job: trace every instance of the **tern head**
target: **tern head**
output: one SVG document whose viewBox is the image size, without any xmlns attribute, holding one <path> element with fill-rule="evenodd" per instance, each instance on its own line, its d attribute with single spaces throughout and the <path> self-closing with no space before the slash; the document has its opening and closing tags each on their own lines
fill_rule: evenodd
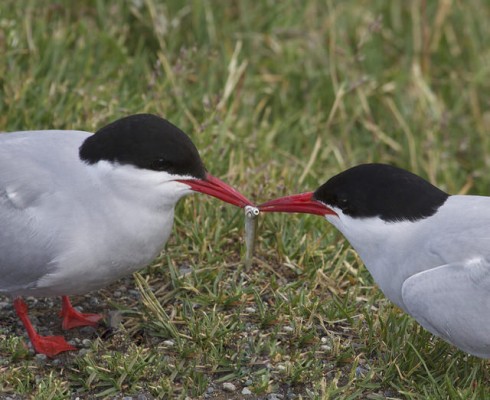
<svg viewBox="0 0 490 400">
<path fill-rule="evenodd" d="M 355 220 L 376 217 L 385 222 L 410 221 L 416 221 L 433 215 L 441 205 L 445 202 L 449 195 L 415 174 L 393 166 L 382 164 L 362 164 L 349 169 L 333 177 L 313 192 L 309 192 L 283 197 L 261 204 L 258 209 L 265 212 L 296 212 L 323 215 L 332 220 L 329 216 L 341 218 L 348 217 Z"/>
<path fill-rule="evenodd" d="M 252 203 L 236 190 L 210 174 L 206 169 L 194 144 L 186 134 L 168 121 L 155 115 L 149 114 L 136 114 L 118 120 L 102 128 L 85 140 L 79 150 L 80 159 L 88 164 L 92 165 L 104 162 L 114 165 L 126 167 L 133 170 L 145 173 L 153 182 L 157 182 L 161 185 L 167 184 L 168 191 L 177 192 L 168 194 L 175 200 L 192 191 L 204 193 L 236 206 L 243 207 Z"/>
</svg>

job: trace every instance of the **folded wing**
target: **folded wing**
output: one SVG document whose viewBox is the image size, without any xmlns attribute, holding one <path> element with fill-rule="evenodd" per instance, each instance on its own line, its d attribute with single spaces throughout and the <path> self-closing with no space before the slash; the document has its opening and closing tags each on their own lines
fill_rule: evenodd
<svg viewBox="0 0 490 400">
<path fill-rule="evenodd" d="M 408 311 L 422 326 L 434 334 L 453 344 L 462 350 L 483 358 L 490 358 L 490 264 L 484 257 L 477 257 L 463 262 L 449 264 L 421 272 L 407 279 L 404 283 L 402 289 L 402 297 Z"/>
</svg>

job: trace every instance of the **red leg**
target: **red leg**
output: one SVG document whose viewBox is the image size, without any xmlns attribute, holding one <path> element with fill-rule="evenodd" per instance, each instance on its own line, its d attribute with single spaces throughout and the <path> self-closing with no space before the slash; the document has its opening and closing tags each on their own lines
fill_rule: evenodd
<svg viewBox="0 0 490 400">
<path fill-rule="evenodd" d="M 76 327 L 85 326 L 93 326 L 97 325 L 98 321 L 104 317 L 99 314 L 81 313 L 74 309 L 68 297 L 69 296 L 62 296 L 62 309 L 59 316 L 63 317 L 62 326 L 63 329 L 71 329 Z"/>
<path fill-rule="evenodd" d="M 14 307 L 26 330 L 33 346 L 36 352 L 39 353 L 44 354 L 50 357 L 53 357 L 59 353 L 66 351 L 77 350 L 77 348 L 68 344 L 62 336 L 41 336 L 36 332 L 29 319 L 27 314 L 28 312 L 28 308 L 24 301 L 20 298 L 16 298 L 14 301 Z"/>
</svg>

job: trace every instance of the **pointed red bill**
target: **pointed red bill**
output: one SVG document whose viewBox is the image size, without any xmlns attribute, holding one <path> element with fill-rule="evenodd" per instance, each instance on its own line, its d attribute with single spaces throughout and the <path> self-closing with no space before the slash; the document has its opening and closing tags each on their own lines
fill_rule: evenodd
<svg viewBox="0 0 490 400">
<path fill-rule="evenodd" d="M 305 213 L 317 215 L 337 215 L 334 211 L 321 202 L 313 198 L 313 192 L 305 192 L 307 193 L 296 194 L 275 199 L 264 203 L 258 206 L 259 210 L 265 212 L 278 212 L 301 213 Z"/>
<path fill-rule="evenodd" d="M 210 195 L 223 201 L 242 208 L 248 205 L 253 205 L 253 203 L 235 189 L 217 178 L 208 173 L 207 173 L 205 179 L 177 180 L 188 185 L 195 191 Z"/>
</svg>

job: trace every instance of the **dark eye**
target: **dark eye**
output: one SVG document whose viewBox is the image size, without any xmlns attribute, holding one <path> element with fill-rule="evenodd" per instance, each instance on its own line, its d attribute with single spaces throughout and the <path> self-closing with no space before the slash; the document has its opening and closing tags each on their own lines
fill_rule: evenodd
<svg viewBox="0 0 490 400">
<path fill-rule="evenodd" d="M 346 211 L 349 207 L 349 203 L 347 199 L 343 197 L 340 197 L 338 200 L 338 205 L 341 210 Z"/>
<path fill-rule="evenodd" d="M 157 171 L 169 171 L 172 167 L 172 163 L 167 160 L 163 159 L 162 157 L 151 162 L 150 167 L 150 169 Z"/>
</svg>

